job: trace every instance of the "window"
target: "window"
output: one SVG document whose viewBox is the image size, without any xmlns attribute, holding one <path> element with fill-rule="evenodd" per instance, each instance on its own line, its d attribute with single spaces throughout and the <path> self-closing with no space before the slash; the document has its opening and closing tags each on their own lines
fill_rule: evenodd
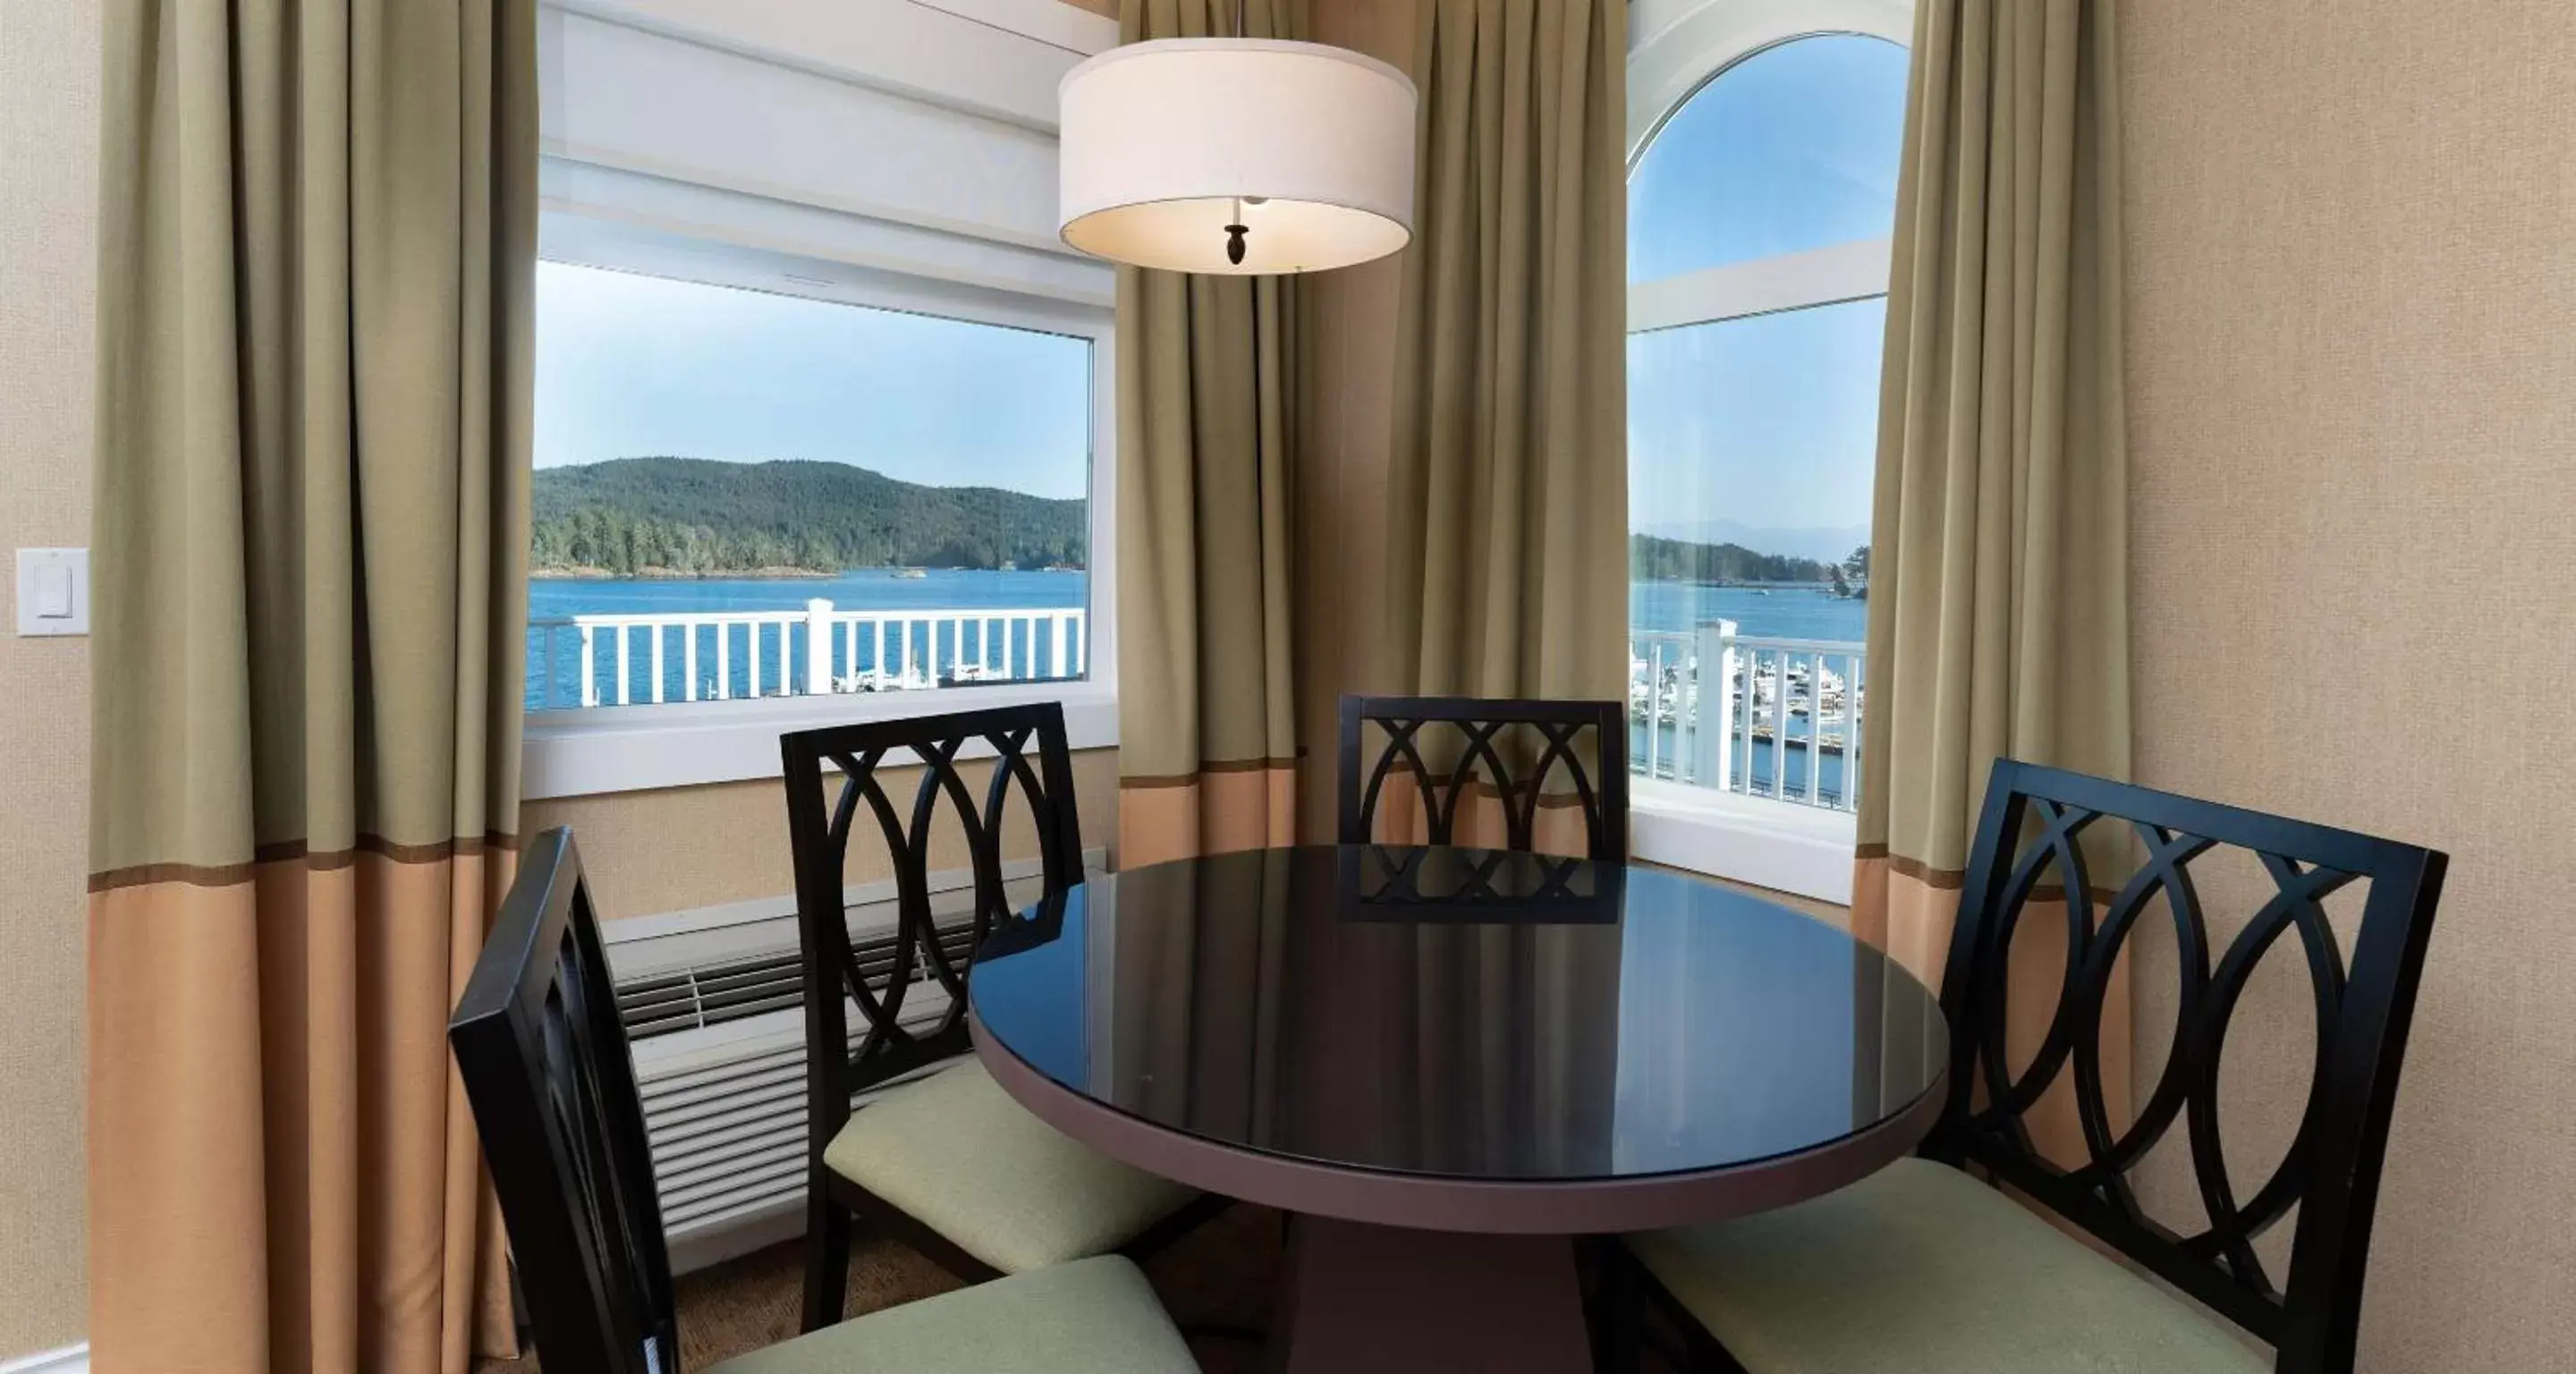
<svg viewBox="0 0 2576 1374">
<path fill-rule="evenodd" d="M 1641 806 L 1715 807 L 1826 837 L 1831 866 L 1846 869 L 1858 743 L 1867 723 L 1861 683 L 1880 354 L 1907 68 L 1897 8 L 1876 33 L 1747 34 L 1737 0 L 1711 0 L 1701 79 L 1640 139 L 1629 182 L 1631 591 L 1631 744 Z M 1673 54 L 1642 52 L 1632 62 L 1632 87 L 1675 78 Z M 1739 872 L 1732 875 L 1829 897 L 1847 891 L 1847 875 L 1806 882 Z M 1654 849 L 1654 826 L 1640 824 L 1640 849 Z M 1689 853 L 1651 856 L 1711 868 Z"/>
<path fill-rule="evenodd" d="M 1105 443 L 1106 310 L 743 249 L 566 229 L 579 254 L 552 254 L 538 268 L 527 698 L 534 771 L 549 791 L 611 790 L 774 771 L 775 734 L 800 722 L 945 709 L 924 698 L 973 690 L 972 705 L 1052 697 L 1112 719 L 1106 501 L 1093 458 Z M 596 775 L 602 753 L 562 747 L 604 728 L 617 732 L 617 749 L 672 752 L 638 732 L 702 734 L 734 726 L 736 765 L 660 767 L 619 781 Z"/>
</svg>

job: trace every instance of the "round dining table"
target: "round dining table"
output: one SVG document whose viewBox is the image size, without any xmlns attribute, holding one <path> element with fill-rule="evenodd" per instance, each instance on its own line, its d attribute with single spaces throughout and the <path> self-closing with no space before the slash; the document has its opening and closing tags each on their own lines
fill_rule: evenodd
<svg viewBox="0 0 2576 1374">
<path fill-rule="evenodd" d="M 1856 1181 L 1914 1149 L 1940 1111 L 1950 1050 L 1937 996 L 1895 961 L 1832 925 L 1741 892 L 1664 870 L 1502 851 L 1372 845 L 1299 847 L 1221 854 L 1092 877 L 999 924 L 977 953 L 967 991 L 973 1039 L 982 1064 L 1019 1103 L 1066 1134 L 1144 1171 L 1293 1214 L 1279 1327 L 1289 1370 L 1580 1370 L 1590 1363 L 1572 1238 L 1721 1220 L 1796 1203 Z"/>
</svg>

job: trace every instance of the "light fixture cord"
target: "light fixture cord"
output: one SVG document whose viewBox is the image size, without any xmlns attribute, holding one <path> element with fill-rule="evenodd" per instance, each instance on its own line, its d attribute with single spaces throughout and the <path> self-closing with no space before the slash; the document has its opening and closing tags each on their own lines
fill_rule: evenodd
<svg viewBox="0 0 2576 1374">
<path fill-rule="evenodd" d="M 1230 264 L 1240 265 L 1246 257 L 1249 228 L 1245 222 L 1243 197 L 1238 195 L 1233 198 L 1232 222 L 1224 227 L 1227 235 L 1226 254 Z M 1235 0 L 1233 8 L 1234 34 L 1239 40 L 1248 37 L 1247 0 Z"/>
</svg>

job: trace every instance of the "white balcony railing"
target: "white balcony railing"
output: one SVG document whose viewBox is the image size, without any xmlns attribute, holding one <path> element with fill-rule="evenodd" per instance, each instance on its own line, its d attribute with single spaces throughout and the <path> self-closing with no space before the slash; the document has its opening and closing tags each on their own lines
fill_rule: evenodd
<svg viewBox="0 0 2576 1374">
<path fill-rule="evenodd" d="M 1085 675 L 1089 644 L 1086 612 L 1075 608 L 990 608 L 881 611 L 842 611 L 826 600 L 812 600 L 803 610 L 594 614 L 530 621 L 529 710 L 916 689 L 961 682 L 1077 679 Z"/>
<path fill-rule="evenodd" d="M 1630 631 L 1630 770 L 1643 776 L 1832 810 L 1856 810 L 1865 646 L 1856 642 L 1743 636 L 1728 619 L 1703 624 L 1694 632 Z"/>
</svg>

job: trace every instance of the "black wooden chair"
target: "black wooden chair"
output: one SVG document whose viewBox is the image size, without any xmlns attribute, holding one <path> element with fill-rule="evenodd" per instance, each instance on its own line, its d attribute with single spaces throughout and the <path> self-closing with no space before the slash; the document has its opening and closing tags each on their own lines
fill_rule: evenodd
<svg viewBox="0 0 2576 1374">
<path fill-rule="evenodd" d="M 1018 794 L 1034 824 L 1043 895 L 1060 894 L 1082 878 L 1081 838 L 1061 709 L 1050 703 L 802 731 L 781 737 L 804 966 L 810 1146 L 804 1329 L 811 1331 L 840 1319 L 854 1216 L 882 1227 L 970 1283 L 1118 1250 L 1140 1257 L 1179 1237 L 1225 1204 L 1081 1146 L 1017 1106 L 972 1058 L 965 1018 L 969 956 L 999 922 L 1011 917 L 1002 856 L 1006 806 Z M 897 887 L 897 950 L 880 964 L 862 964 L 849 940 L 843 879 L 854 827 L 863 808 L 881 833 Z M 973 881 L 963 931 L 941 931 L 929 889 L 932 840 L 943 798 L 963 838 Z M 972 743 L 987 745 L 996 758 L 980 803 L 958 765 Z M 880 772 L 918 762 L 922 772 L 906 809 L 887 796 Z M 904 1014 L 914 987 L 945 995 L 945 1006 L 928 1022 Z M 842 774 L 836 798 L 825 800 L 824 763 Z M 874 1090 L 880 1095 L 854 1113 L 852 1094 Z M 961 1056 L 969 1057 L 909 1082 L 904 1078 Z M 864 1022 L 853 1039 L 847 1018 L 853 1006 Z"/>
<path fill-rule="evenodd" d="M 2103 1369 L 2347 1374 L 2352 1369 L 2371 1224 L 2401 1061 L 2447 856 L 2428 849 L 2003 759 L 1992 771 L 1941 990 L 1953 1040 L 1945 1109 L 1919 1155 L 1840 1192 L 1771 1214 L 1626 1238 L 1635 1261 L 1612 1284 L 1612 1363 L 1629 1362 L 1643 1297 L 1683 1320 L 1692 1368 L 1982 1374 Z M 2229 1174 L 2218 1125 L 2218 1071 L 2230 1021 L 2257 963 L 2286 937 L 2303 953 L 2317 1022 L 2317 1062 L 2298 1125 L 2281 1163 L 2247 1195 Z M 2135 925 L 2159 914 L 2172 922 L 2181 987 L 2174 1045 L 2132 1124 L 2111 1120 L 2097 1038 L 2107 992 Z M 2007 957 L 2016 927 L 2044 880 L 2066 900 L 2070 951 L 2040 1049 L 2018 1072 L 2006 1056 Z M 2178 1121 L 2186 1124 L 2189 1162 L 2208 1225 L 2185 1236 L 2154 1220 L 2133 1195 L 2129 1172 Z M 2225 846 L 2247 852 L 2273 890 L 2225 948 L 2214 946 L 2191 865 Z M 2025 1115 L 2062 1078 L 2071 1090 L 2087 1162 L 2062 1169 L 2034 1148 Z M 1966 1169 L 2010 1187 L 2274 1349 L 2268 1360 L 2210 1318 L 1972 1178 Z M 2144 859 L 2099 910 L 2079 837 L 2091 829 L 2133 834 Z M 2286 1283 L 2268 1273 L 2254 1241 L 2296 1206 Z M 2324 914 L 2327 895 L 2363 884 L 2358 932 L 2347 951 Z"/>
<path fill-rule="evenodd" d="M 558 827 L 534 839 L 449 1024 L 450 1040 L 490 1166 L 539 1360 L 554 1374 L 683 1374 L 672 1287 L 639 1096 L 602 947 L 570 832 Z M 1133 1263 L 1109 1255 L 908 1304 L 724 1362 L 713 1374 L 807 1374 L 822 1370 L 900 1369 L 978 1374 L 1196 1370 L 1182 1340 Z"/>
<path fill-rule="evenodd" d="M 1391 776 L 1409 776 L 1419 790 L 1427 842 L 1437 845 L 1460 843 L 1455 831 L 1465 798 L 1478 787 L 1492 790 L 1502 811 L 1507 849 L 1532 851 L 1549 779 L 1562 775 L 1584 819 L 1588 858 L 1624 863 L 1628 852 L 1627 722 L 1624 705 L 1609 701 L 1345 696 L 1340 700 L 1338 840 L 1345 844 L 1371 844 L 1379 803 Z M 1364 766 L 1365 735 L 1374 724 L 1384 743 Z M 1588 750 L 1578 742 L 1587 729 L 1594 737 Z M 1448 757 L 1444 766 L 1430 762 L 1432 756 Z"/>
</svg>

